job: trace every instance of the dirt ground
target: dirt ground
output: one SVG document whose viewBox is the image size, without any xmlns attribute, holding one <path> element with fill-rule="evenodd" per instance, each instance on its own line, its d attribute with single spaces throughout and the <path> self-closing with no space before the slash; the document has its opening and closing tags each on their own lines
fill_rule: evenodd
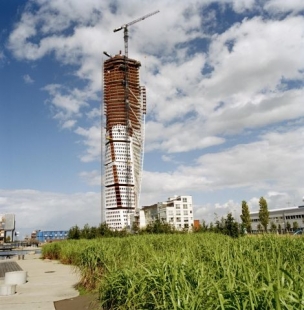
<svg viewBox="0 0 304 310">
<path fill-rule="evenodd" d="M 73 298 L 68 299 L 55 302 L 54 303 L 55 309 L 58 310 L 97 310 L 101 309 L 98 302 L 97 297 L 97 295 L 80 295 L 80 296 Z"/>
</svg>

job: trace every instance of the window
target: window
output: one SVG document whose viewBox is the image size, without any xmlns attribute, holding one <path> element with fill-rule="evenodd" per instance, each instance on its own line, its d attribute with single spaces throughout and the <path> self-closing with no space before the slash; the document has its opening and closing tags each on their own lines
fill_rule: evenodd
<svg viewBox="0 0 304 310">
<path fill-rule="evenodd" d="M 183 209 L 187 209 L 188 207 L 188 205 L 187 204 L 183 204 Z"/>
<path fill-rule="evenodd" d="M 180 209 L 180 204 L 176 204 L 176 209 Z"/>
<path fill-rule="evenodd" d="M 188 215 L 188 210 L 184 210 L 183 213 L 184 215 Z"/>
<path fill-rule="evenodd" d="M 187 198 L 183 198 L 183 202 L 187 202 Z"/>
</svg>

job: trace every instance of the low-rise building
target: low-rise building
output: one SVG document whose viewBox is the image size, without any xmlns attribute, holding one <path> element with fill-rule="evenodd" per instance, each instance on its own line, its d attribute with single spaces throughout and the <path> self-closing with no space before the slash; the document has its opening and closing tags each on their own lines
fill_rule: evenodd
<svg viewBox="0 0 304 310">
<path fill-rule="evenodd" d="M 142 207 L 142 216 L 144 216 L 145 221 L 141 221 L 142 224 L 147 225 L 154 222 L 157 219 L 165 223 L 171 224 L 175 229 L 180 230 L 192 230 L 193 224 L 193 217 L 192 196 L 176 196 L 172 197 L 169 197 L 167 201 L 163 202 L 159 202 L 150 206 L 146 206 Z"/>
<path fill-rule="evenodd" d="M 304 205 L 302 206 L 287 208 L 269 210 L 269 223 L 266 229 L 270 230 L 272 225 L 274 224 L 278 230 L 281 228 L 282 232 L 289 232 L 301 229 L 304 230 Z M 261 223 L 259 219 L 259 211 L 255 211 L 250 213 L 252 232 L 255 233 L 259 231 L 259 227 Z"/>
<path fill-rule="evenodd" d="M 67 230 L 55 231 L 42 231 L 38 230 L 40 231 L 36 231 L 36 240 L 37 240 L 42 243 L 45 242 L 50 241 L 67 239 L 68 235 L 68 231 Z"/>
</svg>

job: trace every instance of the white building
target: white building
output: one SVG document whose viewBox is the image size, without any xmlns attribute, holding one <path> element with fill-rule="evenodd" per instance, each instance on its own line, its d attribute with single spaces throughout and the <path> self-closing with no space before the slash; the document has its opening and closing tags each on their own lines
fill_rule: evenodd
<svg viewBox="0 0 304 310">
<path fill-rule="evenodd" d="M 290 231 L 294 231 L 293 226 L 297 225 L 298 229 L 304 229 L 304 206 L 297 206 L 299 207 L 285 208 L 279 209 L 269 210 L 269 223 L 267 229 L 270 230 L 271 228 L 271 224 L 274 223 L 278 229 L 280 224 L 281 229 L 285 232 L 289 226 L 291 227 Z M 259 218 L 259 211 L 250 212 L 252 231 L 253 233 L 258 232 L 258 225 L 261 224 Z M 296 222 L 298 224 L 293 224 Z"/>
<path fill-rule="evenodd" d="M 142 225 L 147 225 L 154 222 L 157 218 L 163 222 L 170 224 L 178 230 L 182 230 L 186 229 L 191 230 L 193 226 L 193 217 L 192 196 L 175 196 L 173 197 L 169 197 L 167 201 L 158 203 L 150 206 L 145 206 L 141 209 L 143 210 L 142 216 L 144 216 L 144 220 L 141 220 Z M 140 228 L 144 228 L 141 225 Z"/>
</svg>

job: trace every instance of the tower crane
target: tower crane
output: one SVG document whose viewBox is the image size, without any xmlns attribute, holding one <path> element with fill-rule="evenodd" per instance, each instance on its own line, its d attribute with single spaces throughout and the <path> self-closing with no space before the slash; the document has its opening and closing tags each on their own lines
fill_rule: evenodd
<svg viewBox="0 0 304 310">
<path fill-rule="evenodd" d="M 142 17 L 135 20 L 126 24 L 125 24 L 118 28 L 116 28 L 112 31 L 117 32 L 121 30 L 124 29 L 124 41 L 125 53 L 125 57 L 128 58 L 128 27 L 151 16 L 156 14 L 160 12 L 158 9 L 157 11 L 155 11 Z"/>
</svg>

